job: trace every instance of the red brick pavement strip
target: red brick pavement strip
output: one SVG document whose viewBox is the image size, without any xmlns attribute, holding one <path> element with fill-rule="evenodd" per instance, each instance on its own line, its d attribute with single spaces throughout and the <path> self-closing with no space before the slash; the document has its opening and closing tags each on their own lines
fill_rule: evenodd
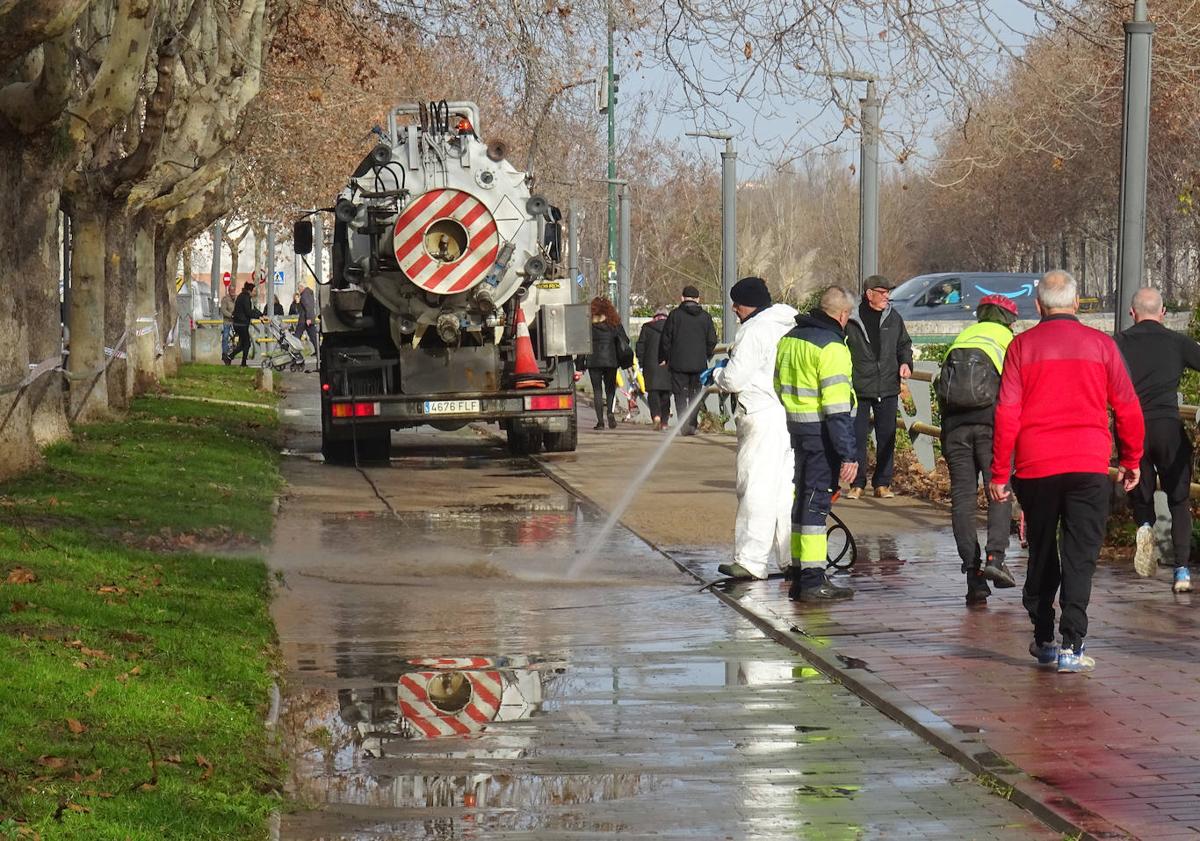
<svg viewBox="0 0 1200 841">
<path fill-rule="evenodd" d="M 986 608 L 965 608 L 965 584 L 947 531 L 860 541 L 860 558 L 852 577 L 856 599 L 822 606 L 793 606 L 779 581 L 743 585 L 722 597 L 896 719 L 923 733 L 941 750 L 971 768 L 978 766 L 1017 788 L 1013 798 L 1052 824 L 1038 805 L 1052 809 L 1063 821 L 1099 838 L 1130 836 L 1147 839 L 1200 838 L 1200 669 L 1196 669 L 1198 620 L 1189 596 L 1172 596 L 1165 574 L 1145 582 L 1125 568 L 1102 567 L 1097 574 L 1090 611 L 1089 653 L 1097 658 L 1097 670 L 1090 675 L 1061 675 L 1037 666 L 1026 650 L 1032 633 L 1017 589 L 996 591 Z M 669 553 L 703 579 L 714 568 L 717 557 L 684 551 Z M 1003 758 L 1020 772 L 994 768 L 991 755 Z M 1021 581 L 1022 555 L 1009 560 Z"/>
<path fill-rule="evenodd" d="M 1039 771 L 1060 776 L 1042 779 L 992 745 L 992 732 L 979 725 L 955 723 L 935 711 L 936 703 L 923 704 L 910 697 L 898 684 L 929 690 L 935 700 L 964 688 L 963 682 L 989 662 L 982 650 L 968 649 L 971 656 L 963 658 L 961 645 L 947 638 L 923 611 L 915 611 L 893 577 L 912 564 L 888 550 L 896 545 L 891 538 L 861 543 L 855 572 L 857 600 L 801 612 L 786 597 L 786 587 L 776 580 L 737 587 L 734 592 L 711 591 L 778 641 L 801 654 L 815 666 L 977 776 L 980 781 L 1070 839 L 1121 839 L 1132 834 L 1076 800 L 1059 781 L 1070 776 L 1094 782 L 1096 794 L 1114 796 L 1153 808 L 1120 787 L 1101 788 L 1106 781 L 1066 756 L 1049 757 L 1038 747 Z M 989 710 L 990 702 L 1016 722 L 1028 717 L 1031 702 L 1020 686 L 1006 686 L 1002 679 L 997 686 L 977 686 L 969 697 L 969 710 Z M 708 556 L 688 548 L 669 550 L 637 535 L 699 581 L 707 583 L 726 556 Z M 933 601 L 960 625 L 964 616 L 973 621 L 981 611 L 966 612 L 960 595 L 952 597 L 947 588 L 961 579 L 955 558 L 952 576 L 928 575 L 941 591 Z M 606 510 L 573 484 L 552 462 L 539 459 L 538 464 L 549 477 L 603 515 Z M 1147 839 L 1197 838 L 1198 832 L 1191 824 L 1173 820 Z M 891 653 L 871 664 L 843 647 L 843 642 L 863 643 L 862 653 L 874 656 L 873 637 Z M 863 613 L 871 583 L 878 594 L 896 603 L 895 610 Z M 1164 778 L 1139 768 L 1138 783 L 1167 782 Z M 1028 738 L 1015 740 L 1019 759 L 1034 747 Z M 1035 672 L 1027 662 L 1006 654 L 1010 667 Z M 1026 618 L 1017 598 L 1018 619 Z M 804 619 L 804 630 L 794 623 Z"/>
</svg>

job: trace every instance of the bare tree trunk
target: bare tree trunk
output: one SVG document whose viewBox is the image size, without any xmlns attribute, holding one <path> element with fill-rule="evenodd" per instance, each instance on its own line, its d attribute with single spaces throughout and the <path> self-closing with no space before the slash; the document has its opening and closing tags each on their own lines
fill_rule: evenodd
<svg viewBox="0 0 1200 841">
<path fill-rule="evenodd" d="M 132 394 L 141 394 L 153 388 L 161 377 L 161 367 L 157 362 L 162 336 L 160 332 L 155 292 L 155 240 L 152 222 L 146 213 L 132 221 L 133 270 L 126 273 L 133 282 L 131 293 L 133 319 L 131 325 L 129 364 L 132 376 Z"/>
<path fill-rule="evenodd" d="M 135 343 L 134 330 L 133 292 L 137 267 L 133 258 L 132 237 L 130 219 L 122 211 L 114 211 L 110 216 L 106 232 L 106 244 L 108 255 L 105 268 L 105 295 L 103 312 L 105 344 L 115 352 L 108 370 L 108 395 L 109 407 L 114 410 L 124 410 L 128 408 L 132 394 L 133 368 L 128 357 Z"/>
<path fill-rule="evenodd" d="M 168 377 L 176 374 L 181 364 L 180 339 L 178 332 L 184 328 L 179 319 L 177 292 L 171 279 L 179 259 L 177 247 L 171 243 L 159 227 L 156 233 L 154 276 L 156 314 L 164 342 L 163 353 L 159 361 L 161 376 Z M 184 244 L 184 282 L 189 284 L 191 240 Z M 189 312 L 183 324 L 191 317 Z"/>
<path fill-rule="evenodd" d="M 87 422 L 109 416 L 107 377 L 102 373 L 105 364 L 104 341 L 106 229 L 109 209 L 107 205 L 98 206 L 80 197 L 73 200 L 74 244 L 72 259 L 72 305 L 70 315 L 70 351 L 67 368 L 71 376 L 70 418 L 74 422 Z"/>
<path fill-rule="evenodd" d="M 59 285 L 61 253 L 56 232 L 57 225 L 52 223 L 29 256 L 45 267 L 45 274 L 28 287 L 25 299 L 28 309 L 25 320 L 29 328 L 29 362 L 36 364 L 53 362 L 56 366 L 62 364 L 62 313 Z M 69 438 L 71 434 L 65 411 L 64 379 L 59 372 L 45 374 L 31 383 L 25 396 L 32 410 L 31 426 L 36 444 L 41 447 Z M 34 213 L 35 217 L 57 221 L 61 194 L 56 186 L 39 198 L 44 202 Z M 24 209 L 27 213 L 30 208 L 27 202 Z"/>
<path fill-rule="evenodd" d="M 58 199 L 57 174 L 33 153 L 29 139 L 11 132 L 0 144 L 0 186 L 6 199 L 0 205 L 0 228 L 7 232 L 8 247 L 0 250 L 0 276 L 8 279 L 13 306 L 0 308 L 0 477 L 13 476 L 40 461 L 35 426 L 42 426 L 49 441 L 64 429 L 64 421 L 53 422 L 54 390 L 62 388 L 59 376 L 45 375 L 32 388 L 9 389 L 30 375 L 29 364 L 43 361 L 50 343 L 41 335 L 58 316 L 56 268 L 58 264 L 55 230 Z M 61 391 L 57 403 L 61 415 Z"/>
</svg>

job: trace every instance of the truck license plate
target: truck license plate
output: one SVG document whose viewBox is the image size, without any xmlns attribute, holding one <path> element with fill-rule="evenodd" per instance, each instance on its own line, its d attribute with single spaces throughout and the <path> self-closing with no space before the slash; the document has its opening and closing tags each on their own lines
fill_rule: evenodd
<svg viewBox="0 0 1200 841">
<path fill-rule="evenodd" d="M 468 414 L 480 412 L 480 400 L 435 400 L 433 401 L 424 401 L 424 414 Z"/>
</svg>

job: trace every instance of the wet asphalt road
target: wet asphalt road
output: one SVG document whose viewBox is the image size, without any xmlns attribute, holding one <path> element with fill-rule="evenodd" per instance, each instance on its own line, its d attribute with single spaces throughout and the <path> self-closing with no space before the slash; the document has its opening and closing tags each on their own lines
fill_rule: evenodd
<svg viewBox="0 0 1200 841">
<path fill-rule="evenodd" d="M 360 470 L 323 465 L 317 455 L 315 393 L 289 393 L 283 416 L 293 431 L 285 472 L 289 484 L 269 557 L 281 580 L 273 608 L 287 673 L 282 728 L 292 755 L 291 792 L 297 803 L 283 818 L 283 841 L 394 839 L 659 839 L 1054 838 L 1026 814 L 986 791 L 957 766 L 762 635 L 639 540 L 619 528 L 577 580 L 565 580 L 565 570 L 599 530 L 598 519 L 528 461 L 508 459 L 500 447 L 470 431 L 395 433 L 391 466 Z M 313 378 L 293 378 L 289 383 L 311 388 Z"/>
</svg>

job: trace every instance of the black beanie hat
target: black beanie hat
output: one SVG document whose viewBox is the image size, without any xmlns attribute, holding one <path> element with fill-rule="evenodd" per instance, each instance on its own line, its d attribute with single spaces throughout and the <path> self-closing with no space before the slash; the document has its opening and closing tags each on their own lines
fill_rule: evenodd
<svg viewBox="0 0 1200 841">
<path fill-rule="evenodd" d="M 771 306 L 772 302 L 770 293 L 765 281 L 759 277 L 750 276 L 743 278 L 733 285 L 730 292 L 730 296 L 733 303 L 754 308 L 762 308 Z"/>
</svg>

